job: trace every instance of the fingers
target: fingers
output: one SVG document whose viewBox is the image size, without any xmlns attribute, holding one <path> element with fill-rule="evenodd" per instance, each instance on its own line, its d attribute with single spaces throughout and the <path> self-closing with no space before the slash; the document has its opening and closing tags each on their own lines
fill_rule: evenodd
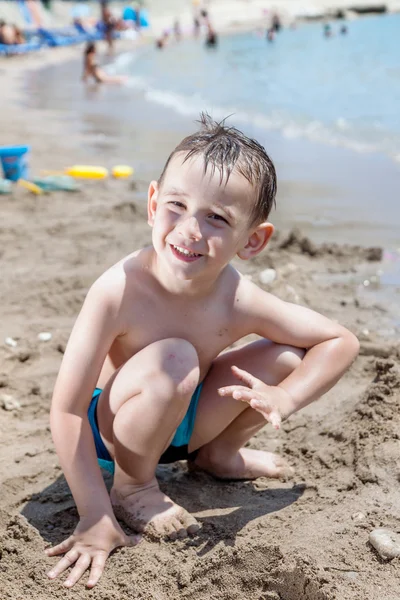
<svg viewBox="0 0 400 600">
<path fill-rule="evenodd" d="M 98 582 L 104 570 L 104 568 L 108 555 L 108 553 L 104 551 L 98 551 L 93 558 L 88 554 L 79 555 L 79 551 L 72 551 L 62 558 L 56 566 L 47 574 L 50 579 L 55 579 L 73 564 L 76 563 L 74 567 L 69 574 L 64 584 L 64 586 L 69 588 L 74 586 L 91 564 L 90 574 L 87 586 L 92 587 Z"/>
<path fill-rule="evenodd" d="M 235 377 L 244 383 L 251 388 L 257 383 L 259 383 L 259 380 L 252 375 L 246 371 L 242 369 L 240 369 L 236 366 L 232 366 L 231 369 Z"/>
<path fill-rule="evenodd" d="M 221 396 L 230 395 L 235 399 L 249 403 L 252 400 L 254 400 L 263 406 L 268 406 L 263 396 L 254 390 L 241 386 L 230 386 L 222 388 L 218 390 Z"/>
<path fill-rule="evenodd" d="M 254 395 L 254 392 L 248 388 L 243 386 L 237 385 L 232 385 L 230 386 L 225 386 L 218 389 L 218 391 L 219 395 L 224 396 L 231 396 L 235 398 L 236 399 L 242 399 L 241 393 L 244 392 L 250 392 L 250 394 Z"/>
<path fill-rule="evenodd" d="M 91 563 L 91 559 L 90 555 L 86 554 L 80 556 L 76 563 L 74 567 L 69 574 L 67 579 L 64 583 L 64 587 L 71 587 L 82 577 L 83 573 L 87 570 Z"/>
<path fill-rule="evenodd" d="M 277 410 L 274 407 L 266 405 L 258 400 L 257 398 L 252 398 L 249 402 L 250 406 L 255 410 L 261 414 L 262 414 L 265 419 L 270 422 L 275 429 L 280 429 L 281 421 L 281 416 Z"/>
<path fill-rule="evenodd" d="M 74 563 L 78 560 L 79 554 L 77 550 L 72 550 L 66 554 L 48 574 L 49 579 L 53 579 L 57 577 Z"/>
<path fill-rule="evenodd" d="M 83 546 L 77 542 L 76 538 L 72 536 L 55 547 L 46 550 L 47 556 L 53 556 L 67 552 L 65 555 L 47 574 L 50 579 L 55 579 L 67 569 L 73 567 L 63 585 L 68 588 L 73 587 L 90 566 L 90 575 L 87 585 L 90 589 L 97 583 L 103 573 L 105 564 L 110 551 L 119 546 L 133 546 L 139 543 L 141 536 L 136 535 L 128 536 L 124 535 L 114 537 L 114 543 L 109 544 L 107 549 L 93 548 L 89 550 L 90 545 Z M 181 528 L 179 522 L 177 527 Z"/>
<path fill-rule="evenodd" d="M 69 551 L 73 545 L 74 541 L 73 537 L 69 537 L 58 545 L 51 548 L 46 548 L 45 553 L 49 556 L 55 556 L 61 554 L 63 554 Z"/>
<path fill-rule="evenodd" d="M 267 402 L 263 396 L 254 390 L 238 385 L 234 385 L 221 388 L 218 389 L 218 393 L 222 396 L 231 396 L 236 400 L 248 403 L 252 408 L 261 414 L 269 422 L 270 422 L 275 429 L 279 429 L 281 424 L 281 415 L 275 407 Z"/>
<path fill-rule="evenodd" d="M 106 552 L 102 552 L 95 555 L 93 559 L 89 577 L 87 584 L 87 587 L 90 588 L 94 587 L 98 582 L 104 570 L 105 565 L 108 555 Z"/>
</svg>

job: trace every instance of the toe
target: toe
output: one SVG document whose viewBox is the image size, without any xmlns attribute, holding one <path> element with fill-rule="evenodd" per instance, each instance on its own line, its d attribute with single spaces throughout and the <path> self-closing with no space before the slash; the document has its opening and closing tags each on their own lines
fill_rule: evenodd
<svg viewBox="0 0 400 600">
<path fill-rule="evenodd" d="M 198 533 L 201 528 L 200 524 L 196 522 L 187 527 L 187 533 L 190 535 L 194 535 Z"/>
<path fill-rule="evenodd" d="M 183 528 L 189 535 L 193 535 L 199 531 L 200 527 L 199 523 L 196 520 L 193 516 L 186 512 L 185 513 L 180 515 L 180 524 L 181 522 Z"/>
<path fill-rule="evenodd" d="M 187 536 L 187 534 L 185 530 L 180 522 L 177 518 L 174 518 L 171 522 L 172 527 L 174 528 L 174 532 L 168 536 L 174 540 L 178 538 L 183 538 Z"/>
<path fill-rule="evenodd" d="M 280 457 L 276 457 L 275 462 L 276 467 L 277 471 L 277 477 L 280 478 L 287 478 L 293 475 L 294 474 L 294 470 L 289 464 L 287 461 Z"/>
<path fill-rule="evenodd" d="M 176 535 L 177 536 L 172 539 L 183 539 L 187 537 L 187 532 L 185 528 L 182 524 L 178 517 L 172 520 L 171 523 L 173 526 L 175 530 Z"/>
<path fill-rule="evenodd" d="M 173 541 L 177 539 L 178 535 L 177 530 L 180 526 L 179 522 L 175 519 L 171 519 L 163 523 L 163 536 Z"/>
</svg>

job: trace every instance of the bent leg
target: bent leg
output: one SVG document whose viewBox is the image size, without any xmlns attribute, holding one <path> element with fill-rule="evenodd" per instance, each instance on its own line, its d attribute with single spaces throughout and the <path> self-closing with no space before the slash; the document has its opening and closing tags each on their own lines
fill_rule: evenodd
<svg viewBox="0 0 400 600">
<path fill-rule="evenodd" d="M 291 471 L 285 460 L 272 453 L 242 447 L 266 424 L 265 418 L 246 404 L 235 400 L 230 397 L 220 397 L 217 391 L 219 387 L 232 385 L 238 383 L 231 371 L 231 366 L 235 365 L 247 371 L 268 385 L 277 385 L 287 377 L 300 363 L 305 353 L 303 349 L 276 344 L 267 340 L 259 340 L 234 350 L 223 353 L 214 362 L 204 382 L 193 433 L 189 446 L 190 451 L 200 449 L 195 460 L 196 465 L 220 478 L 237 479 L 253 479 L 261 476 L 280 477 Z"/>
<path fill-rule="evenodd" d="M 98 409 L 98 423 L 103 440 L 115 462 L 114 483 L 110 494 L 115 513 L 134 529 L 140 531 L 147 530 L 156 534 L 167 534 L 175 538 L 178 531 L 183 535 L 196 525 L 196 520 L 161 492 L 155 477 L 155 471 L 159 458 L 170 442 L 189 405 L 191 397 L 198 383 L 199 371 L 197 354 L 193 346 L 183 339 L 166 339 L 154 343 L 145 348 L 130 359 L 113 375 L 101 394 Z"/>
</svg>

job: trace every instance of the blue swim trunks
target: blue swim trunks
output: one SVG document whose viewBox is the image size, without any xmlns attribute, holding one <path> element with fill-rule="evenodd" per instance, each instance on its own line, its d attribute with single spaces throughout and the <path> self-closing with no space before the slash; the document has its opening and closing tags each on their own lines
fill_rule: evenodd
<svg viewBox="0 0 400 600">
<path fill-rule="evenodd" d="M 188 453 L 188 446 L 194 427 L 195 420 L 198 402 L 202 387 L 202 382 L 197 387 L 191 399 L 189 407 L 185 416 L 176 431 L 173 439 L 170 445 L 160 458 L 159 464 L 165 464 L 174 462 L 179 460 L 194 459 L 198 451 Z M 114 474 L 114 462 L 111 457 L 101 438 L 98 426 L 97 417 L 97 405 L 102 389 L 96 388 L 93 393 L 91 402 L 88 411 L 89 422 L 92 429 L 99 466 Z"/>
</svg>

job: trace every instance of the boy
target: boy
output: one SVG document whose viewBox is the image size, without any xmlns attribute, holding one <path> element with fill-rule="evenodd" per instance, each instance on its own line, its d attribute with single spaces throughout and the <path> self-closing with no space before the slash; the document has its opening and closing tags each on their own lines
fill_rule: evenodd
<svg viewBox="0 0 400 600">
<path fill-rule="evenodd" d="M 138 539 L 125 536 L 115 516 L 125 521 L 134 530 L 174 538 L 193 533 L 199 528 L 194 518 L 161 492 L 155 477 L 156 464 L 185 459 L 219 478 L 251 479 L 262 476 L 281 477 L 289 466 L 273 453 L 244 448 L 247 441 L 268 422 L 278 429 L 281 421 L 322 395 L 338 381 L 358 353 L 358 341 L 352 333 L 309 309 L 280 300 L 251 283 L 229 264 L 235 255 L 246 261 L 262 251 L 274 231 L 267 219 L 276 195 L 276 171 L 264 148 L 234 128 L 228 128 L 203 115 L 202 130 L 184 139 L 171 154 L 158 182 L 150 182 L 148 197 L 148 222 L 152 228 L 152 246 L 133 252 L 103 274 L 91 287 L 72 332 L 55 387 L 51 412 L 51 430 L 60 462 L 78 508 L 80 521 L 72 537 L 46 552 L 50 556 L 67 553 L 48 574 L 53 579 L 72 566 L 64 586 L 71 587 L 90 568 L 88 587 L 93 587 L 99 579 L 110 551 L 119 546 L 136 544 Z M 109 497 L 97 461 L 114 471 L 113 485 Z M 263 338 L 240 348 L 224 352 L 233 343 L 253 332 Z"/>
</svg>

